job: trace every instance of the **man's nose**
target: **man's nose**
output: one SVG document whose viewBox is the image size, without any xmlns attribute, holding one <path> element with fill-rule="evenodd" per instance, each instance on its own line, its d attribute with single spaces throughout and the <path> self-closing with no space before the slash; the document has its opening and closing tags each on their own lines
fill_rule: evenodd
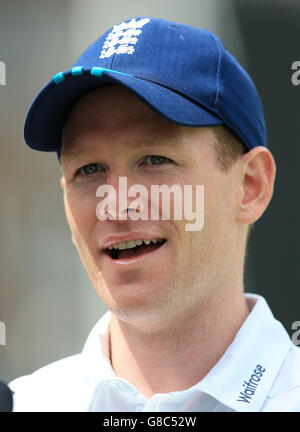
<svg viewBox="0 0 300 432">
<path fill-rule="evenodd" d="M 135 180 L 126 176 L 111 176 L 107 179 L 110 188 L 110 192 L 108 192 L 107 200 L 107 204 L 105 210 L 106 218 L 114 220 L 126 220 L 130 218 L 134 219 L 137 214 L 145 211 L 147 207 L 146 202 L 147 198 L 144 194 L 138 197 L 136 196 L 129 196 L 129 191 L 131 187 L 136 185 Z"/>
</svg>

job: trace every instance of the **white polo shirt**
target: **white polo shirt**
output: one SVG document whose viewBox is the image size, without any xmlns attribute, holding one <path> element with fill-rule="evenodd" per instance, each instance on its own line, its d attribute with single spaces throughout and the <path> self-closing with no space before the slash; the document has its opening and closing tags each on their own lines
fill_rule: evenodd
<svg viewBox="0 0 300 432">
<path fill-rule="evenodd" d="M 245 294 L 251 312 L 224 354 L 205 377 L 187 390 L 155 395 L 149 399 L 140 394 L 134 386 L 127 381 L 116 376 L 109 360 L 109 330 L 110 311 L 106 312 L 93 328 L 81 353 L 52 363 L 28 375 L 15 379 L 8 384 L 14 392 L 14 411 L 87 411 L 110 412 L 135 412 L 139 411 L 154 412 L 215 411 L 300 411 L 300 349 L 293 344 L 281 323 L 274 318 L 264 298 L 253 294 Z"/>
</svg>

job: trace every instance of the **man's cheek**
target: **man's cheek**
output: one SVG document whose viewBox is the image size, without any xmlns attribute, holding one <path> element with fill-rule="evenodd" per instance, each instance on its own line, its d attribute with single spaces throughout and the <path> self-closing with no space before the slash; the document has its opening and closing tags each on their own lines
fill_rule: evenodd
<svg viewBox="0 0 300 432">
<path fill-rule="evenodd" d="M 83 240 L 83 236 L 88 234 L 84 234 L 84 231 L 87 230 L 87 225 L 84 221 L 82 217 L 82 215 L 78 209 L 74 212 L 74 207 L 71 207 L 67 201 L 66 206 L 66 215 L 67 219 L 72 235 L 72 241 L 78 250 L 82 249 L 84 241 Z"/>
</svg>

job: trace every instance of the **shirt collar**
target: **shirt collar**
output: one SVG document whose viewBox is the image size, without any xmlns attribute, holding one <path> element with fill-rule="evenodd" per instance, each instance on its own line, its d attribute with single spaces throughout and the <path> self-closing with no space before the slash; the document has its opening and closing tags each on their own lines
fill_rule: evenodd
<svg viewBox="0 0 300 432">
<path fill-rule="evenodd" d="M 93 377 L 97 381 L 106 378 L 112 378 L 116 377 L 111 365 L 110 358 L 109 326 L 110 320 L 110 311 L 107 311 L 95 325 L 92 329 L 83 348 L 82 353 L 89 376 Z"/>
<path fill-rule="evenodd" d="M 261 296 L 253 294 L 245 294 L 246 300 L 251 311 L 224 354 L 206 376 L 196 384 L 187 390 L 169 393 L 173 398 L 177 396 L 181 398 L 185 396 L 191 401 L 201 392 L 208 394 L 224 405 L 236 411 L 259 411 L 263 404 L 270 390 L 282 363 L 288 352 L 292 343 L 287 333 L 281 323 L 275 319 L 265 299 Z M 109 353 L 109 333 L 110 311 L 107 311 L 93 328 L 84 346 L 82 353 L 86 361 L 89 375 L 96 386 L 105 388 L 105 383 L 116 382 L 123 384 L 128 384 L 126 388 L 131 388 L 133 396 L 135 388 L 131 384 L 115 375 L 110 362 Z M 141 400 L 147 399 L 139 395 Z"/>
<path fill-rule="evenodd" d="M 281 323 L 275 319 L 267 303 L 263 297 L 253 294 L 245 294 L 247 302 L 252 310 L 237 333 L 233 341 L 219 361 L 199 384 L 199 388 L 211 395 L 226 405 L 237 411 L 259 411 L 263 404 L 269 392 L 283 362 L 292 344 L 288 334 Z"/>
</svg>

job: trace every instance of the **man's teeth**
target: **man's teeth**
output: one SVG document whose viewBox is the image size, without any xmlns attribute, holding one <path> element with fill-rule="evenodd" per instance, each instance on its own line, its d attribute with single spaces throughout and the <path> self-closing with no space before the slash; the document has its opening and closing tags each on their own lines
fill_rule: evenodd
<svg viewBox="0 0 300 432">
<path fill-rule="evenodd" d="M 163 241 L 163 239 L 159 238 L 153 238 L 155 239 L 148 240 L 144 240 L 140 239 L 136 240 L 128 240 L 130 241 L 116 243 L 108 248 L 109 249 L 117 249 L 121 250 L 133 248 L 141 245 L 144 243 L 147 245 L 148 245 L 152 242 L 153 243 L 158 243 L 156 242 L 162 243 Z"/>
</svg>

